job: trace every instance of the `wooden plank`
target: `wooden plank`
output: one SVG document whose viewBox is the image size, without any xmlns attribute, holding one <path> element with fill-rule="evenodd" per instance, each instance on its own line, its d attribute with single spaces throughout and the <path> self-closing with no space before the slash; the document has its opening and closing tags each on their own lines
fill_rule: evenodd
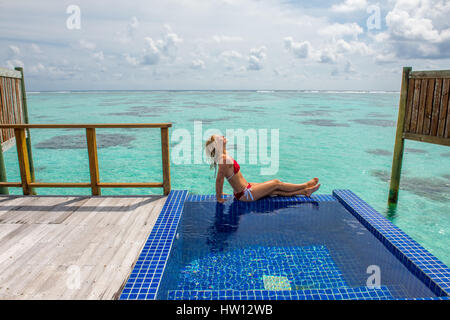
<svg viewBox="0 0 450 320">
<path fill-rule="evenodd" d="M 418 109 L 418 117 L 416 133 L 422 133 L 423 127 L 424 118 L 425 114 L 427 93 L 428 92 L 427 87 L 428 83 L 428 79 L 423 79 L 425 80 L 421 80 L 421 88 L 419 104 Z"/>
<path fill-rule="evenodd" d="M 83 203 L 76 206 L 71 216 L 60 224 L 24 224 L 17 227 L 10 227 L 2 233 L 0 223 L 0 242 L 8 235 L 9 240 L 1 245 L 0 252 L 3 264 L 0 263 L 0 299 L 110 299 L 117 298 L 164 203 L 167 198 L 155 197 L 87 197 Z M 40 208 L 47 203 L 56 205 L 49 207 L 48 217 L 42 216 L 42 221 L 51 221 L 51 215 L 57 213 L 71 197 L 14 197 L 3 197 L 10 203 L 19 199 L 24 200 L 26 206 L 31 206 L 31 201 Z M 72 265 L 78 266 L 81 271 L 80 277 L 81 285 L 79 289 L 67 288 L 68 267 Z M 14 258 L 4 260 L 10 255 Z"/>
<path fill-rule="evenodd" d="M 410 78 L 418 79 L 433 78 L 450 78 L 450 70 L 435 70 L 431 71 L 412 71 L 410 74 Z"/>
<path fill-rule="evenodd" d="M 161 141 L 162 157 L 163 179 L 163 189 L 164 195 L 168 195 L 170 192 L 171 187 L 170 176 L 170 166 L 169 143 L 169 129 L 167 128 L 161 128 Z"/>
<path fill-rule="evenodd" d="M 6 112 L 2 111 L 6 109 L 6 104 L 5 87 L 4 82 L 5 84 L 5 79 L 0 77 L 0 92 L 1 98 L 0 102 L 1 106 L 0 113 L 0 124 L 4 124 L 8 122 L 7 121 L 5 117 L 5 113 Z M 6 132 L 8 131 L 5 129 L 0 129 L 1 133 L 1 142 L 3 143 L 7 141 Z"/>
<path fill-rule="evenodd" d="M 104 188 L 159 188 L 163 187 L 163 183 L 156 182 L 154 183 L 108 183 L 100 182 L 99 181 L 98 186 Z"/>
<path fill-rule="evenodd" d="M 391 179 L 388 200 L 388 206 L 395 206 L 398 200 L 398 194 L 400 182 L 403 156 L 404 144 L 404 140 L 402 135 L 405 130 L 404 126 L 405 126 L 406 111 L 409 93 L 413 88 L 408 86 L 411 82 L 409 79 L 409 74 L 412 68 L 408 67 L 403 67 L 402 80 L 400 96 L 398 117 L 393 158 L 392 164 Z"/>
<path fill-rule="evenodd" d="M 87 128 L 86 131 L 87 145 L 88 149 L 89 163 L 90 174 L 91 184 L 92 195 L 100 195 L 101 193 L 100 187 L 98 186 L 99 180 L 98 158 L 97 151 L 96 134 L 94 128 Z"/>
<path fill-rule="evenodd" d="M 12 70 L 4 68 L 0 68 L 0 77 L 15 78 L 20 79 L 22 77 L 21 73 L 14 70 Z"/>
<path fill-rule="evenodd" d="M 407 89 L 408 87 L 407 95 L 406 106 L 405 115 L 405 119 L 403 132 L 409 132 L 410 128 L 411 121 L 412 115 L 412 109 L 414 93 L 415 80 L 413 79 L 409 79 Z"/>
<path fill-rule="evenodd" d="M 449 100 L 447 104 L 447 118 L 444 132 L 444 136 L 446 139 L 450 138 L 450 105 L 450 93 L 449 95 Z"/>
<path fill-rule="evenodd" d="M 139 183 L 116 183 L 112 182 L 104 183 L 100 182 L 96 185 L 103 188 L 163 188 L 163 183 L 159 182 Z M 91 183 L 68 183 L 56 182 L 52 183 L 40 182 L 31 182 L 28 186 L 35 188 L 91 188 Z M 5 187 L 22 187 L 22 182 L 0 182 L 0 187 L 4 186 Z"/>
<path fill-rule="evenodd" d="M 450 83 L 450 79 L 444 79 L 443 82 L 441 97 L 441 101 L 440 106 L 438 123 L 437 134 L 438 137 L 445 137 L 445 128 L 447 116 L 448 109 L 449 95 Z"/>
<path fill-rule="evenodd" d="M 414 133 L 416 133 L 417 127 L 418 117 L 418 113 L 420 97 L 421 81 L 415 81 L 414 90 L 412 109 L 411 122 L 409 132 Z"/>
<path fill-rule="evenodd" d="M 434 96 L 433 101 L 433 106 L 431 122 L 430 135 L 432 136 L 436 136 L 437 134 L 439 118 L 439 113 L 441 100 L 442 84 L 443 83 L 442 79 L 436 79 L 435 84 Z"/>
<path fill-rule="evenodd" d="M 428 135 L 430 132 L 431 122 L 434 93 L 435 83 L 435 79 L 428 79 L 427 89 L 428 87 L 427 95 L 427 99 L 426 101 L 424 121 L 422 133 Z"/>
<path fill-rule="evenodd" d="M 53 128 L 57 129 L 66 128 L 79 128 L 84 129 L 91 128 L 168 128 L 173 125 L 170 123 L 127 123 L 105 124 L 15 124 L 9 123 L 7 124 L 0 124 L 0 128 Z"/>
<path fill-rule="evenodd" d="M 450 139 L 441 137 L 426 135 L 408 133 L 404 133 L 403 136 L 404 138 L 421 142 L 426 142 L 439 145 L 450 146 Z"/>
<path fill-rule="evenodd" d="M 16 142 L 19 165 L 22 183 L 23 195 L 31 195 L 31 189 L 29 185 L 31 182 L 31 177 L 29 164 L 28 159 L 28 153 L 26 143 L 25 133 L 25 129 L 14 129 L 15 131 Z"/>
<path fill-rule="evenodd" d="M 23 67 L 16 67 L 15 70 L 21 73 L 21 79 L 16 81 L 17 85 L 16 90 L 17 94 L 20 95 L 20 99 L 17 104 L 18 108 L 18 113 L 22 116 L 17 119 L 15 123 L 22 122 L 21 119 L 22 117 L 24 123 L 27 124 L 29 123 L 27 100 L 24 77 L 23 72 Z M 28 127 L 26 130 L 26 143 L 28 152 L 30 172 L 31 176 L 31 182 L 34 182 L 35 180 L 34 164 L 31 145 L 31 135 Z M 35 195 L 36 194 L 35 190 L 31 187 L 31 194 Z M 20 81 L 20 86 L 18 85 Z"/>
<path fill-rule="evenodd" d="M 38 188 L 82 188 L 91 187 L 91 183 L 58 183 L 60 182 L 53 183 L 33 182 L 29 184 L 31 187 Z"/>
<path fill-rule="evenodd" d="M 22 187 L 22 184 L 19 182 L 0 182 L 0 187 Z"/>
</svg>

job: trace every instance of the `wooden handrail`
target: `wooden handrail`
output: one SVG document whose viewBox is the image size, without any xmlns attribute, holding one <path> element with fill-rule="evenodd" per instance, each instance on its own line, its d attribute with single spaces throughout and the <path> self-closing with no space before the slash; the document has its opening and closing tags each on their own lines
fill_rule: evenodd
<svg viewBox="0 0 450 320">
<path fill-rule="evenodd" d="M 45 187 L 48 188 L 83 188 L 90 187 L 92 195 L 101 195 L 101 188 L 163 188 L 165 196 L 170 193 L 171 186 L 170 179 L 169 142 L 169 137 L 168 128 L 173 125 L 170 123 L 128 123 L 126 124 L 0 124 L 0 129 L 9 128 L 13 128 L 15 132 L 17 151 L 21 178 L 21 182 L 0 182 L 0 187 L 22 187 L 24 196 L 32 194 L 33 188 Z M 96 136 L 96 128 L 161 128 L 161 139 L 163 182 L 129 183 L 100 182 L 98 163 Z M 89 161 L 90 183 L 54 183 L 36 182 L 32 181 L 29 163 L 29 155 L 26 144 L 25 131 L 32 128 L 35 129 L 52 128 L 50 129 L 71 128 L 78 128 L 86 130 L 86 137 Z"/>
<path fill-rule="evenodd" d="M 103 124 L 0 124 L 0 129 L 5 128 L 18 128 L 16 129 L 25 128 L 51 128 L 55 129 L 62 128 L 86 128 L 84 129 L 93 128 L 168 128 L 173 125 L 170 123 L 126 123 L 112 124 L 107 123 Z"/>
</svg>

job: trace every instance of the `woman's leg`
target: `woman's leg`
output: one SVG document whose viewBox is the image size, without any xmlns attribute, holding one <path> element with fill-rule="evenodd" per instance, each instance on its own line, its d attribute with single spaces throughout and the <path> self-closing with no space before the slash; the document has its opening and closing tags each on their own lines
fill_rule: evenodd
<svg viewBox="0 0 450 320">
<path fill-rule="evenodd" d="M 318 185 L 300 190 L 299 191 L 287 192 L 275 190 L 271 195 L 285 196 L 287 197 L 289 196 L 304 195 L 309 197 L 314 192 L 318 190 L 320 186 L 320 184 L 318 184 Z"/>
<path fill-rule="evenodd" d="M 315 186 L 318 182 L 318 178 L 314 178 L 309 181 L 305 183 L 301 184 L 295 184 L 282 182 L 277 179 L 276 179 L 272 181 L 277 181 L 279 185 L 277 189 L 280 191 L 287 192 L 295 192 L 306 189 L 307 188 Z"/>
<path fill-rule="evenodd" d="M 253 196 L 253 200 L 257 200 L 270 195 L 277 194 L 273 192 L 285 192 L 286 195 L 296 195 L 303 194 L 308 196 L 319 188 L 320 184 L 318 184 L 312 187 L 308 186 L 303 186 L 299 189 L 290 190 L 285 190 L 281 189 L 286 187 L 281 181 L 277 180 L 271 180 L 265 182 L 252 185 L 251 190 Z M 250 199 L 247 200 L 245 196 L 243 196 L 238 200 L 245 201 L 253 201 Z M 291 184 L 295 186 L 300 186 L 298 185 Z M 288 186 L 289 189 L 292 186 Z"/>
</svg>

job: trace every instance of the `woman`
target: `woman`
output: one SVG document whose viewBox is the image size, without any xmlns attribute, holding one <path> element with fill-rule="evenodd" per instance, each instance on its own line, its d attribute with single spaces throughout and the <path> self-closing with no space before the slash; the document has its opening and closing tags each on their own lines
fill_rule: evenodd
<svg viewBox="0 0 450 320">
<path fill-rule="evenodd" d="M 248 183 L 245 179 L 240 171 L 240 167 L 236 161 L 227 153 L 226 148 L 227 139 L 223 136 L 216 135 L 212 135 L 206 143 L 206 153 L 211 159 L 213 167 L 218 168 L 216 182 L 216 197 L 218 202 L 223 203 L 223 188 L 224 178 L 226 178 L 234 190 L 234 196 L 237 200 L 244 201 L 255 201 L 264 197 L 273 195 L 286 196 L 304 195 L 308 197 L 314 192 L 319 189 L 318 178 L 314 178 L 307 182 L 302 184 L 298 184 L 284 183 L 277 179 L 268 181 L 261 183 Z"/>
</svg>

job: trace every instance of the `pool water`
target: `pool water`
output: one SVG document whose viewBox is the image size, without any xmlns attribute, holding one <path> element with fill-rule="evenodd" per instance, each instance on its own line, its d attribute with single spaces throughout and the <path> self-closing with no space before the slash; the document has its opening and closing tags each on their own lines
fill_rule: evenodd
<svg viewBox="0 0 450 320">
<path fill-rule="evenodd" d="M 336 200 L 303 203 L 281 202 L 267 202 L 256 204 L 229 202 L 223 205 L 210 201 L 186 201 L 173 245 L 158 292 L 158 299 L 174 299 L 219 298 L 229 292 L 227 298 L 234 297 L 246 298 L 249 291 L 267 291 L 287 293 L 292 297 L 302 297 L 304 293 L 319 295 L 332 289 L 355 293 L 356 297 L 379 299 L 435 297 L 434 293 L 419 280 L 378 240 L 350 213 Z M 374 282 L 374 269 L 379 277 L 379 282 Z"/>
<path fill-rule="evenodd" d="M 319 176 L 322 185 L 319 193 L 328 194 L 334 189 L 351 189 L 446 264 L 450 266 L 450 151 L 447 147 L 410 141 L 406 141 L 398 208 L 395 212 L 386 209 L 398 108 L 399 94 L 395 92 L 299 92 L 293 91 L 271 92 L 241 91 L 170 91 L 115 92 L 45 92 L 28 94 L 29 119 L 33 123 L 92 123 L 172 122 L 171 135 L 171 155 L 179 140 L 172 135 L 175 129 L 187 129 L 193 136 L 194 120 L 202 120 L 204 133 L 207 129 L 269 129 L 279 129 L 279 171 L 272 175 L 260 175 L 261 164 L 248 164 L 248 147 L 246 151 L 246 161 L 237 159 L 247 180 L 257 182 L 277 178 L 283 181 L 300 183 Z M 98 131 L 100 179 L 105 182 L 162 182 L 160 135 L 157 129 L 107 129 Z M 46 130 L 32 129 L 31 133 L 36 179 L 43 182 L 89 182 L 89 170 L 87 150 L 83 130 Z M 214 174 L 207 164 L 177 164 L 171 162 L 172 189 L 184 189 L 196 194 L 211 194 L 215 193 Z M 12 148 L 5 152 L 8 181 L 20 181 L 16 150 Z M 138 194 L 161 193 L 161 189 L 103 189 L 101 194 Z M 89 194 L 91 189 L 57 189 L 39 188 L 38 194 Z M 10 188 L 10 193 L 21 194 L 21 188 Z M 225 193 L 232 193 L 231 188 L 225 183 Z M 192 144 L 192 159 L 195 150 Z"/>
</svg>

